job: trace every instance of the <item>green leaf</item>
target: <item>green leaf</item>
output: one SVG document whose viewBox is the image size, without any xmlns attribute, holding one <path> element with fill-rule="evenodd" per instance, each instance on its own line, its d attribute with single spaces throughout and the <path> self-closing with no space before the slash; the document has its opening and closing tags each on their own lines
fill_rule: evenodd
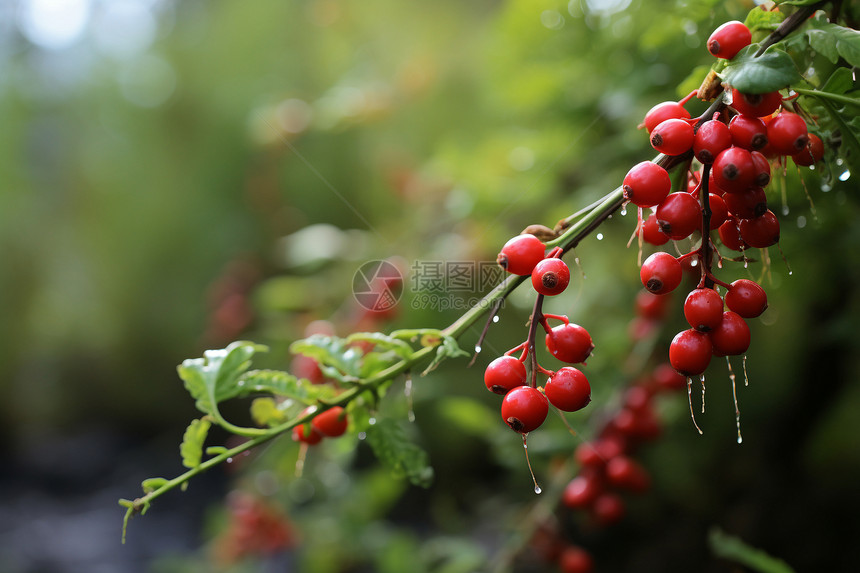
<svg viewBox="0 0 860 573">
<path fill-rule="evenodd" d="M 286 418 L 283 411 L 279 409 L 277 404 L 273 398 L 265 397 L 253 399 L 250 409 L 251 416 L 255 423 L 261 426 L 273 426 L 283 422 Z"/>
<path fill-rule="evenodd" d="M 850 91 L 854 88 L 853 73 L 850 69 L 841 67 L 835 70 L 822 87 L 820 91 L 838 94 L 844 94 Z"/>
<path fill-rule="evenodd" d="M 841 55 L 850 65 L 856 67 L 860 66 L 860 31 L 834 24 L 826 21 L 822 15 L 810 21 L 810 28 L 806 33 L 811 48 L 829 59 L 832 63 L 837 63 Z"/>
<path fill-rule="evenodd" d="M 754 34 L 758 31 L 762 30 L 767 31 L 773 31 L 777 29 L 781 23 L 786 18 L 785 14 L 779 11 L 771 10 L 766 10 L 760 6 L 751 10 L 748 14 L 744 22 L 747 27 Z"/>
<path fill-rule="evenodd" d="M 801 79 L 799 74 L 791 57 L 776 44 L 768 48 L 762 55 L 755 57 L 755 53 L 759 49 L 759 44 L 752 44 L 739 52 L 728 64 L 720 75 L 724 81 L 743 93 L 754 94 L 772 92 L 784 88 Z"/>
<path fill-rule="evenodd" d="M 329 384 L 314 384 L 305 379 L 299 379 L 286 372 L 274 370 L 252 370 L 243 375 L 239 383 L 241 387 L 240 395 L 245 396 L 252 393 L 266 393 L 308 404 L 319 399 L 327 399 L 333 397 L 337 391 Z"/>
<path fill-rule="evenodd" d="M 327 372 L 326 367 L 333 368 L 340 374 L 357 378 L 360 373 L 360 362 L 363 354 L 360 349 L 349 346 L 346 340 L 341 338 L 316 334 L 307 338 L 295 341 L 290 347 L 290 351 L 294 354 L 302 354 L 316 360 L 325 374 Z"/>
<path fill-rule="evenodd" d="M 432 361 L 421 375 L 425 375 L 435 369 L 443 360 L 448 358 L 465 357 L 471 356 L 468 352 L 463 351 L 459 346 L 456 340 L 452 336 L 443 335 L 442 340 Z"/>
<path fill-rule="evenodd" d="M 203 446 L 212 422 L 206 418 L 192 420 L 184 433 L 183 440 L 180 446 L 180 451 L 183 465 L 188 468 L 194 468 L 200 465 L 202 457 Z"/>
<path fill-rule="evenodd" d="M 731 560 L 762 573 L 794 573 L 793 569 L 780 559 L 775 558 L 760 550 L 750 547 L 737 537 L 731 536 L 718 529 L 712 529 L 709 535 L 709 543 L 712 551 L 719 557 Z"/>
<path fill-rule="evenodd" d="M 408 439 L 404 430 L 399 424 L 390 419 L 382 419 L 367 428 L 367 441 L 381 463 L 385 466 L 397 477 L 407 477 L 412 484 L 428 488 L 433 479 L 433 470 L 429 463 L 429 456 L 424 450 Z"/>
<path fill-rule="evenodd" d="M 160 488 L 168 482 L 168 480 L 160 477 L 154 478 L 148 478 L 141 483 L 144 494 L 150 493 Z"/>
<path fill-rule="evenodd" d="M 204 358 L 186 359 L 178 368 L 178 373 L 192 397 L 196 399 L 196 407 L 203 412 L 209 414 L 217 414 L 217 403 L 236 396 L 242 390 L 242 386 L 238 384 L 240 377 L 251 364 L 250 359 L 255 353 L 268 350 L 265 346 L 245 341 L 238 341 L 230 344 L 225 349 L 204 351 Z"/>
<path fill-rule="evenodd" d="M 392 351 L 403 359 L 409 359 L 413 353 L 413 349 L 405 342 L 403 341 L 378 332 L 363 332 L 350 334 L 346 339 L 347 343 L 362 342 L 371 342 L 377 347 Z"/>
</svg>

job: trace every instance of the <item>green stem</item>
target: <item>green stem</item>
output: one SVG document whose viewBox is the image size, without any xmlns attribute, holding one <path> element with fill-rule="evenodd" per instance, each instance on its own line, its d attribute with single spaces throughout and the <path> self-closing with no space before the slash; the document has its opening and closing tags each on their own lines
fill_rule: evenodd
<svg viewBox="0 0 860 573">
<path fill-rule="evenodd" d="M 799 88 L 792 88 L 792 90 L 799 94 L 820 99 L 826 99 L 846 105 L 857 107 L 860 107 L 860 100 L 852 98 L 839 94 L 829 92 Z"/>
</svg>

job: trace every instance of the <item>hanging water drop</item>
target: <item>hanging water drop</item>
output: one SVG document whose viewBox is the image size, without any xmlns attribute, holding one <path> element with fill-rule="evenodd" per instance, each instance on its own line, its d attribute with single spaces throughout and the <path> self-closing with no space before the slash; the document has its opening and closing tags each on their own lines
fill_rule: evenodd
<svg viewBox="0 0 860 573">
<path fill-rule="evenodd" d="M 696 422 L 693 409 L 691 396 L 692 392 L 692 378 L 687 376 L 688 401 L 692 420 L 695 427 L 699 434 L 702 435 L 703 433 Z"/>
<path fill-rule="evenodd" d="M 624 208 L 623 206 L 621 210 L 620 211 L 620 215 L 622 216 L 626 216 L 627 212 L 626 205 Z"/>
<path fill-rule="evenodd" d="M 536 494 L 540 495 L 542 492 L 542 490 L 539 485 L 535 485 L 534 490 L 535 494 Z"/>
<path fill-rule="evenodd" d="M 726 361 L 732 386 L 732 392 L 735 409 L 737 433 L 737 442 L 739 445 L 743 441 L 741 432 L 739 407 L 738 405 L 736 387 L 736 377 L 732 367 L 728 356 L 726 356 Z"/>
<path fill-rule="evenodd" d="M 847 170 L 838 176 L 839 180 L 844 182 L 848 180 L 850 178 L 851 174 L 849 170 Z"/>
<path fill-rule="evenodd" d="M 482 351 L 482 347 L 479 345 L 475 345 L 474 349 L 476 353 L 480 353 Z"/>
<path fill-rule="evenodd" d="M 788 205 L 783 205 L 782 210 L 782 214 L 785 216 L 789 215 L 790 211 L 790 209 Z"/>
<path fill-rule="evenodd" d="M 705 412 L 705 378 L 704 374 L 701 374 L 700 377 L 701 386 L 702 390 L 702 414 L 706 413 Z"/>
<path fill-rule="evenodd" d="M 597 240 L 602 240 L 604 237 L 603 233 L 598 233 L 596 236 Z"/>
<path fill-rule="evenodd" d="M 536 494 L 540 494 L 542 491 L 538 484 L 531 465 L 528 453 L 527 438 L 527 433 L 522 435 L 523 442 L 523 446 L 527 463 L 528 469 L 533 480 L 534 486 L 534 490 Z"/>
</svg>

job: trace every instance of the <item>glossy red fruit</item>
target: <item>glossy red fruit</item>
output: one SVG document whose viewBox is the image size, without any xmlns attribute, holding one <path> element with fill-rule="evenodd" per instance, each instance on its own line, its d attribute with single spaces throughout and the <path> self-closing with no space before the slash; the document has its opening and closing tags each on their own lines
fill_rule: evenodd
<svg viewBox="0 0 860 573">
<path fill-rule="evenodd" d="M 643 285 L 647 290 L 653 294 L 662 295 L 670 292 L 676 288 L 680 283 L 682 276 L 682 270 L 681 265 L 676 258 L 669 254 L 664 252 L 658 252 L 649 256 L 643 264 L 640 270 L 640 278 Z"/>
<path fill-rule="evenodd" d="M 519 433 L 527 433 L 539 427 L 545 419 L 548 413 L 548 401 L 539 390 L 529 386 L 520 386 L 508 392 L 503 399 L 501 407 L 501 414 L 503 419 L 510 428 Z"/>
<path fill-rule="evenodd" d="M 577 546 L 569 546 L 562 550 L 559 556 L 558 561 L 559 568 L 561 573 L 592 573 L 594 566 L 593 559 L 587 551 Z"/>
<path fill-rule="evenodd" d="M 711 360 L 713 347 L 709 335 L 693 329 L 688 329 L 677 334 L 669 346 L 669 359 L 673 368 L 684 376 L 695 376 L 704 372 Z"/>
<path fill-rule="evenodd" d="M 540 261 L 534 268 L 531 274 L 531 278 L 533 287 L 537 292 L 546 296 L 551 296 L 558 295 L 566 289 L 570 280 L 570 273 L 569 268 L 565 262 L 558 258 L 548 258 Z"/>
<path fill-rule="evenodd" d="M 755 168 L 755 174 L 753 184 L 755 186 L 763 188 L 767 186 L 771 178 L 771 173 L 770 162 L 764 154 L 758 151 L 752 151 L 751 154 Z"/>
<path fill-rule="evenodd" d="M 685 318 L 691 327 L 699 331 L 706 332 L 712 330 L 719 324 L 722 319 L 723 309 L 723 301 L 719 294 L 714 290 L 710 288 L 697 288 L 690 292 L 687 297 L 684 304 L 683 310 Z"/>
<path fill-rule="evenodd" d="M 648 161 L 643 161 L 629 170 L 623 181 L 623 197 L 639 207 L 651 207 L 660 203 L 669 193 L 671 189 L 671 180 L 665 169 L 655 163 Z"/>
<path fill-rule="evenodd" d="M 656 212 L 657 221 L 661 230 L 673 240 L 681 240 L 689 236 L 696 230 L 701 228 L 702 216 L 700 204 L 693 196 L 686 192 L 679 192 L 668 195 L 659 205 Z"/>
<path fill-rule="evenodd" d="M 485 370 L 484 377 L 485 386 L 492 392 L 497 394 L 504 395 L 515 387 L 524 385 L 526 382 L 527 374 L 526 369 L 523 363 L 515 357 L 505 355 L 495 359 L 489 364 Z"/>
<path fill-rule="evenodd" d="M 666 243 L 671 239 L 660 228 L 655 213 L 652 213 L 641 223 L 642 237 L 645 242 L 652 245 L 659 246 Z"/>
<path fill-rule="evenodd" d="M 608 460 L 618 455 L 625 453 L 627 444 L 626 441 L 619 436 L 614 435 L 612 436 L 604 436 L 593 442 L 585 442 L 579 445 L 574 452 L 574 456 L 577 461 L 584 466 L 597 469 L 602 468 Z"/>
<path fill-rule="evenodd" d="M 581 474 L 575 477 L 568 483 L 563 492 L 562 499 L 562 503 L 567 507 L 571 509 L 580 509 L 588 507 L 594 500 L 599 495 L 604 491 L 605 487 L 600 472 L 589 471 Z"/>
<path fill-rule="evenodd" d="M 661 123 L 666 120 L 675 118 L 682 119 L 688 119 L 691 117 L 689 112 L 679 103 L 675 101 L 666 101 L 653 106 L 646 114 L 644 120 L 644 124 L 649 134 Z"/>
<path fill-rule="evenodd" d="M 749 151 L 740 147 L 732 146 L 719 154 L 713 163 L 714 182 L 727 193 L 743 191 L 752 185 L 755 178 L 755 165 Z"/>
<path fill-rule="evenodd" d="M 720 325 L 709 333 L 712 344 L 712 352 L 716 356 L 739 355 L 745 353 L 750 344 L 751 337 L 749 328 L 744 319 L 736 313 L 732 311 L 725 311 Z"/>
<path fill-rule="evenodd" d="M 731 92 L 732 101 L 731 106 L 742 114 L 755 117 L 761 117 L 768 116 L 778 109 L 782 102 L 782 97 L 778 91 L 761 94 L 744 94 L 733 88 Z"/>
<path fill-rule="evenodd" d="M 728 211 L 735 217 L 739 219 L 751 219 L 762 216 L 768 209 L 767 198 L 764 189 L 760 187 L 751 187 L 741 192 L 733 193 L 727 193 L 724 197 L 724 201 Z"/>
<path fill-rule="evenodd" d="M 720 196 L 713 193 L 709 193 L 709 205 L 711 212 L 710 222 L 709 225 L 711 231 L 717 229 L 726 221 L 728 214 L 728 209 L 725 200 Z"/>
<path fill-rule="evenodd" d="M 728 248 L 737 251 L 742 251 L 749 247 L 742 239 L 739 228 L 738 221 L 732 217 L 729 217 L 724 224 L 719 227 L 718 232 L 721 242 Z"/>
<path fill-rule="evenodd" d="M 515 275 L 523 276 L 531 274 L 536 265 L 545 257 L 545 246 L 536 236 L 529 234 L 523 234 L 512 238 L 504 245 L 497 258 L 497 263 L 503 267 L 506 271 Z"/>
<path fill-rule="evenodd" d="M 731 283 L 730 288 L 725 296 L 725 301 L 727 308 L 744 318 L 754 318 L 759 316 L 767 309 L 767 296 L 763 288 L 754 281 L 746 279 L 738 279 Z"/>
<path fill-rule="evenodd" d="M 693 148 L 694 154 L 697 160 L 704 164 L 711 164 L 719 153 L 730 146 L 732 143 L 732 137 L 727 125 L 718 120 L 708 120 L 701 125 L 696 132 L 693 143 Z"/>
<path fill-rule="evenodd" d="M 768 210 L 761 216 L 754 219 L 747 219 L 739 221 L 740 236 L 747 245 L 758 248 L 766 248 L 778 243 L 780 235 L 780 227 L 778 219 L 772 211 Z"/>
<path fill-rule="evenodd" d="M 322 412 L 313 418 L 312 422 L 312 426 L 314 430 L 327 437 L 337 437 L 344 434 L 348 426 L 348 421 L 344 409 L 339 406 L 335 406 Z"/>
<path fill-rule="evenodd" d="M 607 492 L 598 496 L 594 501 L 591 507 L 591 512 L 592 516 L 598 525 L 607 526 L 617 523 L 623 518 L 626 512 L 626 507 L 621 497 L 617 494 L 611 492 Z"/>
<path fill-rule="evenodd" d="M 555 358 L 567 363 L 583 363 L 590 355 L 594 347 L 591 336 L 585 328 L 573 323 L 556 326 L 545 336 L 545 343 L 548 350 Z"/>
<path fill-rule="evenodd" d="M 656 126 L 650 135 L 650 142 L 653 148 L 661 153 L 674 156 L 684 153 L 692 148 L 694 137 L 694 129 L 692 125 L 682 119 L 667 119 Z"/>
<path fill-rule="evenodd" d="M 544 388 L 546 397 L 552 405 L 560 410 L 568 412 L 578 411 L 588 405 L 591 400 L 591 387 L 584 373 L 574 367 L 563 367 L 550 377 Z"/>
<path fill-rule="evenodd" d="M 607 462 L 606 469 L 606 477 L 609 484 L 617 488 L 639 493 L 646 491 L 650 486 L 650 477 L 646 469 L 640 464 L 631 458 L 626 456 L 617 456 Z"/>
<path fill-rule="evenodd" d="M 714 57 L 725 59 L 731 59 L 742 49 L 751 43 L 752 36 L 748 27 L 739 21 L 729 21 L 719 26 L 709 37 L 707 43 L 707 49 Z"/>
<path fill-rule="evenodd" d="M 299 442 L 303 442 L 309 445 L 313 445 L 318 444 L 322 439 L 324 437 L 309 424 L 302 424 L 294 427 L 292 430 L 292 440 Z"/>
<path fill-rule="evenodd" d="M 809 139 L 806 122 L 799 115 L 783 111 L 771 120 L 767 125 L 767 132 L 771 148 L 780 155 L 794 155 L 806 149 Z"/>
<path fill-rule="evenodd" d="M 763 121 L 757 117 L 741 114 L 732 118 L 729 124 L 729 130 L 731 134 L 732 144 L 751 151 L 763 149 L 768 143 L 767 128 Z"/>
<path fill-rule="evenodd" d="M 824 155 L 824 146 L 823 142 L 819 136 L 809 132 L 809 139 L 806 148 L 797 153 L 792 155 L 792 159 L 797 166 L 810 166 L 822 160 Z"/>
<path fill-rule="evenodd" d="M 687 386 L 685 377 L 677 372 L 669 363 L 661 363 L 654 369 L 653 376 L 655 382 L 660 390 L 675 391 L 686 390 Z"/>
</svg>

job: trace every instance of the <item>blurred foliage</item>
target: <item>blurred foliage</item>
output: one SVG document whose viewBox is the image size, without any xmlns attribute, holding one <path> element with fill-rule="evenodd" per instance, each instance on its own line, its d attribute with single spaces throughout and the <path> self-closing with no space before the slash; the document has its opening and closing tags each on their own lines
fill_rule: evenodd
<svg viewBox="0 0 860 573">
<path fill-rule="evenodd" d="M 181 360 L 241 337 L 271 346 L 260 367 L 288 368 L 288 345 L 328 319 L 341 337 L 355 330 L 446 326 L 481 292 L 451 296 L 461 309 L 424 305 L 409 269 L 421 261 L 492 261 L 503 241 L 530 223 L 551 225 L 615 188 L 631 165 L 653 155 L 638 124 L 651 105 L 689 92 L 678 88 L 697 66 L 711 64 L 703 43 L 716 24 L 745 17 L 752 4 L 741 0 L 636 0 L 417 2 L 411 0 L 203 2 L 140 1 L 154 27 L 150 41 L 127 44 L 107 2 L 92 2 L 88 32 L 63 49 L 42 46 L 8 26 L 2 27 L 0 97 L 0 242 L 5 260 L 0 276 L 4 315 L 0 331 L 0 420 L 9 450 L 24 448 L 26 436 L 90 426 L 179 440 L 195 410 L 174 370 Z M 856 176 L 823 186 L 818 171 L 797 172 L 791 164 L 771 187 L 769 199 L 783 219 L 782 250 L 791 264 L 726 265 L 725 277 L 764 278 L 771 308 L 754 327 L 747 368 L 751 385 L 739 389 L 745 443 L 734 444 L 734 411 L 721 364 L 711 367 L 708 412 L 697 418 L 706 435 L 694 435 L 683 400 L 660 405 L 667 424 L 663 440 L 646 451 L 644 462 L 654 476 L 654 492 L 632 502 L 626 523 L 603 533 L 569 516 L 560 518 L 596 556 L 600 570 L 729 571 L 708 549 L 707 533 L 713 524 L 803 570 L 849 570 L 846 548 L 855 539 L 860 459 L 853 417 L 860 405 L 857 387 L 860 256 Z M 390 477 L 356 436 L 329 441 L 310 452 L 302 478 L 295 477 L 298 446 L 284 439 L 237 463 L 236 488 L 281 505 L 297 533 L 295 547 L 261 562 L 225 560 L 219 552 L 231 510 L 215 507 L 200 554 L 162 556 L 152 567 L 155 572 L 300 570 L 305 571 L 486 571 L 509 549 L 525 545 L 530 514 L 551 512 L 560 484 L 549 484 L 536 506 L 519 441 L 498 418 L 498 402 L 479 383 L 485 363 L 523 339 L 532 297 L 519 291 L 507 301 L 473 369 L 462 359 L 449 361 L 411 387 L 415 421 L 405 429 L 429 454 L 436 481 L 427 491 Z M 624 248 L 636 220 L 629 214 L 613 218 L 575 250 L 581 265 L 568 292 L 545 307 L 589 328 L 598 347 L 587 368 L 595 394 L 590 411 L 570 417 L 585 437 L 619 399 L 619 389 L 653 361 L 647 346 L 632 346 L 627 331 L 638 283 L 635 248 Z M 395 315 L 362 314 L 351 296 L 354 274 L 361 261 L 389 259 L 405 273 L 404 298 Z M 556 418 L 528 439 L 538 479 L 548 480 L 577 442 Z M 397 381 L 378 410 L 405 421 L 410 408 Z M 515 558 L 516 571 L 543 571 L 541 561 L 527 550 Z M 678 316 L 654 342 L 665 344 L 683 319 Z M 481 332 L 478 326 L 461 341 L 469 349 Z"/>
</svg>

